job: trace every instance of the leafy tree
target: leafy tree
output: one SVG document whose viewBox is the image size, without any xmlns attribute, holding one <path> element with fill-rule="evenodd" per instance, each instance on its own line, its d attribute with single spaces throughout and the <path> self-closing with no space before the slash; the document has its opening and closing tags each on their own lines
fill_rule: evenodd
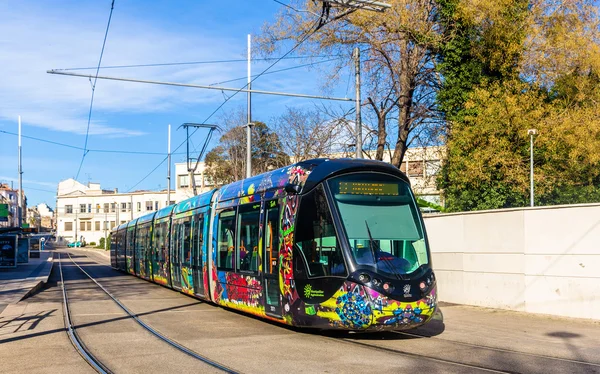
<svg viewBox="0 0 600 374">
<path fill-rule="evenodd" d="M 221 137 L 217 146 L 207 153 L 205 158 L 206 172 L 218 186 L 246 178 L 246 136 L 245 119 L 241 110 L 229 114 L 224 120 L 227 130 Z M 283 151 L 278 135 L 269 129 L 265 123 L 254 121 L 251 137 L 252 147 L 251 153 L 252 163 L 252 174 L 256 175 L 289 164 L 289 158 Z"/>
<path fill-rule="evenodd" d="M 468 38 L 461 38 L 460 32 L 449 36 L 449 53 L 443 49 L 441 67 L 446 79 L 439 100 L 448 120 L 448 157 L 439 180 L 449 210 L 487 209 L 527 205 L 529 197 L 529 142 L 528 129 L 535 128 L 539 132 L 534 145 L 536 202 L 546 204 L 598 201 L 600 196 L 600 157 L 595 150 L 600 146 L 599 89 L 600 56 L 597 7 L 591 1 L 534 1 L 529 3 L 507 0 L 496 2 L 466 0 L 445 2 L 450 27 L 468 27 Z M 472 59 L 480 75 L 469 81 L 467 68 L 460 63 Z"/>
</svg>

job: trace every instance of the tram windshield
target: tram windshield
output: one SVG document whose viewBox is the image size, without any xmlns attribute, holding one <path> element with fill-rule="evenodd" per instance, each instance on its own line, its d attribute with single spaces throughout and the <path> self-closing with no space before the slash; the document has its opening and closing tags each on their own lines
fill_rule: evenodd
<svg viewBox="0 0 600 374">
<path fill-rule="evenodd" d="M 379 173 L 360 173 L 345 175 L 331 179 L 328 182 L 348 238 L 353 258 L 356 264 L 374 267 L 375 271 L 397 277 L 414 272 L 421 266 L 429 263 L 428 253 L 417 206 L 407 183 L 393 176 Z"/>
</svg>

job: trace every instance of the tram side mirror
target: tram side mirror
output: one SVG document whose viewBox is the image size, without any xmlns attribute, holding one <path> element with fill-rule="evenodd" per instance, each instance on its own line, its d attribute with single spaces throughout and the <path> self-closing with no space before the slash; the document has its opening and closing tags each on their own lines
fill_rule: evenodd
<svg viewBox="0 0 600 374">
<path fill-rule="evenodd" d="M 296 194 L 300 193 L 301 189 L 301 186 L 294 184 L 289 184 L 289 183 L 285 185 L 285 191 L 289 194 Z"/>
</svg>

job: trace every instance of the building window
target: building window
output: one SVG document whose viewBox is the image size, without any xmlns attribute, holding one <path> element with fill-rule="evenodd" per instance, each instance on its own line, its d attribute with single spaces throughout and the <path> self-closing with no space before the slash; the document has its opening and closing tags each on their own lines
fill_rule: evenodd
<svg viewBox="0 0 600 374">
<path fill-rule="evenodd" d="M 132 211 L 132 204 L 133 203 L 129 202 L 127 204 L 127 211 Z"/>
<path fill-rule="evenodd" d="M 92 204 L 88 204 L 87 211 L 88 213 L 92 213 Z"/>
<path fill-rule="evenodd" d="M 114 213 L 116 209 L 116 203 L 111 203 L 111 212 Z"/>
<path fill-rule="evenodd" d="M 73 222 L 65 222 L 64 225 L 64 231 L 73 231 Z"/>
<path fill-rule="evenodd" d="M 152 211 L 153 206 L 152 201 L 146 201 L 146 211 Z"/>
<path fill-rule="evenodd" d="M 112 229 L 116 226 L 116 222 L 114 221 L 110 221 L 110 229 Z"/>
<path fill-rule="evenodd" d="M 409 162 L 408 165 L 408 176 L 411 177 L 423 177 L 423 162 L 421 161 L 418 161 L 414 162 Z"/>
<path fill-rule="evenodd" d="M 141 202 L 137 202 L 137 212 L 141 212 Z"/>
<path fill-rule="evenodd" d="M 73 212 L 73 206 L 71 205 L 67 205 L 66 204 L 65 209 L 66 214 L 72 214 Z"/>
<path fill-rule="evenodd" d="M 109 205 L 108 203 L 104 203 L 104 213 L 108 213 L 109 211 Z"/>
<path fill-rule="evenodd" d="M 100 213 L 100 204 L 96 204 L 96 212 L 95 210 L 96 213 Z"/>
<path fill-rule="evenodd" d="M 158 210 L 159 208 L 159 202 L 157 201 L 155 201 L 155 210 Z"/>
<path fill-rule="evenodd" d="M 91 231 L 91 221 L 87 221 L 86 224 L 86 229 L 87 231 Z"/>
<path fill-rule="evenodd" d="M 100 231 L 100 221 L 95 221 L 95 231 Z"/>
<path fill-rule="evenodd" d="M 120 223 L 121 224 L 123 224 L 127 222 L 125 220 L 121 220 Z"/>
<path fill-rule="evenodd" d="M 85 213 L 86 209 L 86 204 L 80 204 L 80 208 L 79 212 L 81 213 Z"/>
<path fill-rule="evenodd" d="M 127 210 L 127 203 L 121 203 L 121 212 L 126 212 Z"/>
<path fill-rule="evenodd" d="M 189 187 L 189 175 L 178 175 L 178 186 L 181 188 Z"/>
<path fill-rule="evenodd" d="M 86 227 L 85 223 L 87 222 L 83 221 L 80 221 L 80 231 L 85 231 L 85 227 Z"/>
<path fill-rule="evenodd" d="M 426 161 L 425 167 L 425 171 L 427 176 L 434 176 L 438 174 L 441 168 L 441 162 L 438 160 L 429 160 L 431 161 Z"/>
</svg>

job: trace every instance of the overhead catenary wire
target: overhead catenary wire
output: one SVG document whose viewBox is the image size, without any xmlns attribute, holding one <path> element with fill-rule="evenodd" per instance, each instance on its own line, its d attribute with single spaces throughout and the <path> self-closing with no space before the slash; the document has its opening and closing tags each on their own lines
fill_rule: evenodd
<svg viewBox="0 0 600 374">
<path fill-rule="evenodd" d="M 151 155 L 165 155 L 165 152 L 156 152 L 134 151 L 118 150 L 96 149 L 87 149 L 88 153 L 109 153 L 128 154 Z M 65 147 L 79 150 L 83 150 L 85 148 L 81 147 L 67 144 L 48 140 L 25 135 L 21 135 L 21 137 L 37 141 Z M 18 136 L 18 134 L 0 129 L 0 133 L 4 133 L 9 135 Z M 174 154 L 185 154 L 181 152 L 182 153 L 171 153 Z"/>
<path fill-rule="evenodd" d="M 313 66 L 318 64 L 323 63 L 334 61 L 341 59 L 343 57 L 338 57 L 336 58 L 328 59 L 300 65 L 295 66 L 277 70 L 266 73 L 262 75 L 267 75 L 297 69 L 309 66 Z M 240 77 L 242 78 L 238 78 L 209 84 L 209 86 L 217 85 L 226 83 L 230 83 L 236 81 L 247 79 L 247 77 Z M 256 75 L 252 76 L 250 77 L 255 77 Z"/>
<path fill-rule="evenodd" d="M 284 58 L 291 53 L 297 48 L 313 34 L 318 28 L 322 27 L 320 21 L 317 21 L 309 30 L 300 41 L 297 42 L 290 50 L 280 57 L 273 63 L 260 73 L 253 78 L 247 83 L 242 87 L 231 95 L 212 112 L 202 123 L 207 123 L 210 119 L 215 114 L 231 99 L 268 71 L 275 65 Z M 147 178 L 163 164 L 167 160 L 166 156 L 158 165 L 143 178 L 132 187 L 128 190 L 130 191 L 142 182 Z M 174 151 L 176 151 L 186 143 L 186 139 L 176 147 Z M 197 127 L 192 133 L 190 137 L 194 135 L 198 129 Z"/>
<path fill-rule="evenodd" d="M 99 69 L 109 69 L 130 68 L 153 67 L 174 66 L 189 65 L 212 64 L 247 62 L 247 59 L 231 59 L 227 60 L 216 60 L 200 61 L 178 62 L 160 63 L 142 64 L 120 65 L 115 65 L 103 66 Z M 337 55 L 321 55 L 317 56 L 289 56 L 283 59 L 296 59 L 319 58 L 342 57 Z M 57 71 L 68 71 L 85 70 L 96 69 L 96 67 L 74 67 L 72 68 L 53 69 Z M 277 57 L 272 57 L 268 58 L 255 58 L 254 61 L 270 61 L 278 59 Z"/>
<path fill-rule="evenodd" d="M 97 79 L 99 72 L 102 59 L 105 47 L 108 33 L 114 8 L 114 4 L 115 0 L 112 0 L 111 4 L 111 8 L 108 20 L 103 42 L 97 68 L 96 69 L 96 76 L 92 85 L 92 91 L 89 109 L 85 140 L 83 152 L 81 160 L 75 179 L 78 179 L 79 174 L 81 170 L 85 157 L 87 154 L 87 146 L 89 135 L 89 131 L 91 119 L 95 90 Z"/>
</svg>

